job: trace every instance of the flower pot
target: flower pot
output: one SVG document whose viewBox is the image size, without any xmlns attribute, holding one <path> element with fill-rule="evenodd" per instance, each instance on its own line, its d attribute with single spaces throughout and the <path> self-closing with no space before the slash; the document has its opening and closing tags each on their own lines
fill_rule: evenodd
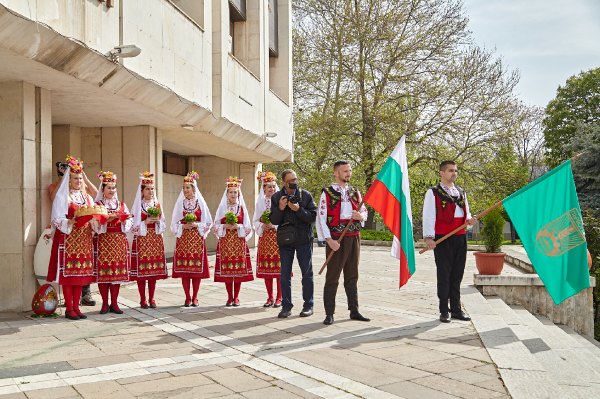
<svg viewBox="0 0 600 399">
<path fill-rule="evenodd" d="M 591 270 L 593 264 L 593 260 L 591 254 L 588 249 L 587 253 L 588 261 L 588 269 Z"/>
<path fill-rule="evenodd" d="M 476 266 L 480 275 L 500 275 L 504 265 L 505 253 L 494 253 L 478 252 L 474 252 L 476 262 Z"/>
</svg>

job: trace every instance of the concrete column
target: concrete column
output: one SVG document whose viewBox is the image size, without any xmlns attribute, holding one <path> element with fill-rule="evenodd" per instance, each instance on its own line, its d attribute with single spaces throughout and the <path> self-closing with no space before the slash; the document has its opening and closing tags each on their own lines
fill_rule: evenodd
<svg viewBox="0 0 600 399">
<path fill-rule="evenodd" d="M 162 157 L 162 154 L 157 154 L 157 135 L 156 128 L 149 126 L 122 127 L 122 162 L 123 166 L 120 189 L 123 195 L 123 199 L 129 206 L 133 202 L 139 179 L 139 173 L 146 171 L 155 173 L 157 181 L 157 185 L 160 185 L 161 175 L 157 167 L 157 159 Z"/>
<path fill-rule="evenodd" d="M 0 233 L 0 311 L 19 311 L 28 310 L 36 285 L 33 268 L 33 256 L 36 244 L 46 221 L 42 219 L 49 214 L 49 199 L 43 193 L 49 183 L 52 171 L 51 156 L 50 93 L 25 82 L 0 82 L 0 123 L 3 129 L 3 144 L 0 148 L 0 160 L 3 170 L 7 171 L 0 193 L 0 200 L 5 206 L 3 218 L 6 227 Z"/>
</svg>

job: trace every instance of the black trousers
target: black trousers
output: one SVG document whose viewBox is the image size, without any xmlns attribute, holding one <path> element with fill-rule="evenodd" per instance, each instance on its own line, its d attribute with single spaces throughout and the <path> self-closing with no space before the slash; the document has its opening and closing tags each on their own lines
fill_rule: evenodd
<svg viewBox="0 0 600 399">
<path fill-rule="evenodd" d="M 457 313 L 461 312 L 460 291 L 460 286 L 463 278 L 466 260 L 467 246 L 466 235 L 454 235 L 436 246 L 434 250 L 435 261 L 437 269 L 437 293 L 439 300 L 439 309 L 440 313 L 446 313 L 448 312 Z M 436 240 L 442 237 L 442 235 L 436 235 Z M 447 307 L 450 300 L 450 309 Z"/>
<path fill-rule="evenodd" d="M 360 255 L 360 236 L 345 236 L 341 241 L 339 250 L 335 252 L 328 264 L 323 294 L 325 311 L 327 315 L 333 315 L 335 311 L 335 300 L 340 276 L 343 270 L 344 276 L 344 286 L 347 298 L 349 311 L 358 311 L 358 305 L 357 283 L 358 279 L 358 267 Z M 331 250 L 328 245 L 326 248 L 326 254 L 328 257 Z"/>
</svg>

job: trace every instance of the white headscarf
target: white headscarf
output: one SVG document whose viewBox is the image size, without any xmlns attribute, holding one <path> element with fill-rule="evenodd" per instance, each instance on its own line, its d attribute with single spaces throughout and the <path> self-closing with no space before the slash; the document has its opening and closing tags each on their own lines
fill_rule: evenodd
<svg viewBox="0 0 600 399">
<path fill-rule="evenodd" d="M 96 196 L 93 202 L 97 203 L 104 199 L 103 191 L 102 187 L 103 181 L 102 171 L 98 176 L 100 180 L 99 187 L 98 185 L 97 192 Z M 118 195 L 116 191 L 113 198 L 118 202 Z M 115 177 L 116 179 L 116 175 L 114 175 Z"/>
<path fill-rule="evenodd" d="M 67 167 L 62 178 L 58 189 L 55 196 L 54 200 L 52 204 L 51 221 L 53 226 L 59 226 L 62 220 L 64 220 L 67 216 L 69 204 L 69 195 L 70 191 L 69 187 L 70 173 L 70 167 Z"/>
<path fill-rule="evenodd" d="M 263 187 L 264 183 L 262 179 L 258 181 L 260 181 L 260 188 L 258 198 L 256 202 L 255 209 L 255 215 L 258 215 L 258 219 L 267 209 L 266 202 L 266 198 Z M 274 180 L 275 186 L 275 192 L 279 191 L 279 189 L 278 184 Z"/>
<path fill-rule="evenodd" d="M 252 234 L 252 224 L 250 216 L 247 208 L 245 203 L 241 187 L 241 183 L 238 187 L 238 203 L 243 211 L 244 215 L 244 219 L 243 223 L 244 229 L 248 232 L 245 238 L 247 242 L 251 238 Z M 220 223 L 220 220 L 224 217 L 227 210 L 227 191 L 228 189 L 226 185 L 225 190 L 216 213 L 215 218 L 215 223 Z"/>
<path fill-rule="evenodd" d="M 203 223 L 205 231 L 203 235 L 205 239 L 209 231 L 213 221 L 207 204 L 199 190 L 197 184 L 196 179 L 193 179 L 193 185 L 196 199 L 199 205 L 201 212 L 201 219 L 198 223 Z M 175 234 L 178 230 L 180 221 L 183 217 L 183 204 L 185 196 L 182 188 L 180 193 L 176 201 L 172 216 L 171 225 L 171 229 Z M 189 184 L 188 182 L 183 184 Z"/>
<path fill-rule="evenodd" d="M 138 187 L 132 208 L 131 213 L 133 216 L 133 222 L 132 229 L 138 231 L 140 226 L 142 223 L 142 193 L 141 185 L 142 187 L 142 181 L 148 178 L 140 174 Z M 160 222 L 159 225 L 164 225 L 165 223 L 164 210 L 161 209 L 161 213 L 159 217 Z M 158 203 L 156 200 L 156 191 L 155 189 L 153 199 Z M 159 229 L 157 229 L 157 234 L 159 234 Z M 145 235 L 145 233 L 142 234 Z"/>
</svg>

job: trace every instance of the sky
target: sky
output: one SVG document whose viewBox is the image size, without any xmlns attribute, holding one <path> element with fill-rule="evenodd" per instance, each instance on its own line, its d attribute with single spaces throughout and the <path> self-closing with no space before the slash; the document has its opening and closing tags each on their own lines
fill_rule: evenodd
<svg viewBox="0 0 600 399">
<path fill-rule="evenodd" d="M 559 85 L 564 85 L 568 78 L 581 72 L 600 66 L 600 0 L 463 0 L 465 13 L 469 18 L 468 28 L 477 44 L 489 50 L 496 49 L 495 54 L 501 57 L 508 68 L 518 70 L 520 74 L 520 81 L 517 87 L 517 96 L 527 104 L 544 107 L 554 98 Z"/>
</svg>

